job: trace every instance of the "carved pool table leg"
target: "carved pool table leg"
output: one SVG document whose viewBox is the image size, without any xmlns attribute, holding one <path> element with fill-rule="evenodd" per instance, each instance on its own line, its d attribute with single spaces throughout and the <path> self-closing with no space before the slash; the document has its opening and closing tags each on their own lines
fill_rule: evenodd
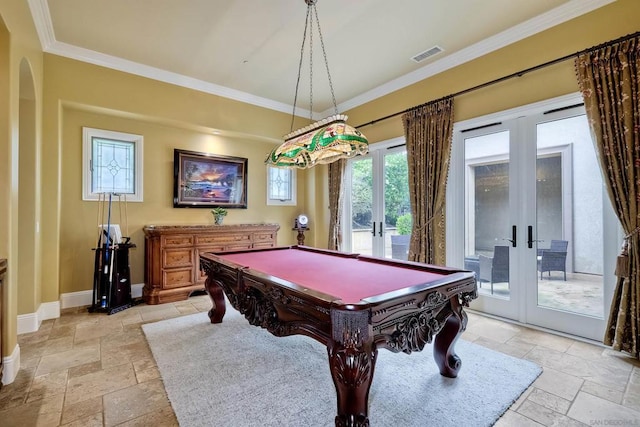
<svg viewBox="0 0 640 427">
<path fill-rule="evenodd" d="M 443 328 L 435 337 L 433 351 L 435 361 L 439 368 L 441 375 L 452 378 L 456 378 L 461 367 L 461 360 L 455 353 L 455 344 L 461 334 L 466 328 L 467 320 L 467 316 L 457 298 L 451 299 L 452 313 L 447 319 Z"/>
<path fill-rule="evenodd" d="M 352 343 L 343 344 L 333 341 L 329 342 L 328 349 L 329 363 L 334 384 L 336 389 L 338 412 L 334 422 L 337 427 L 369 427 L 368 410 L 368 399 L 377 356 L 377 349 L 371 339 L 356 345 Z"/>
<path fill-rule="evenodd" d="M 226 312 L 226 308 L 225 297 L 224 293 L 221 287 L 211 278 L 208 276 L 205 282 L 205 287 L 212 301 L 212 307 L 208 313 L 211 323 L 221 323 Z"/>
</svg>

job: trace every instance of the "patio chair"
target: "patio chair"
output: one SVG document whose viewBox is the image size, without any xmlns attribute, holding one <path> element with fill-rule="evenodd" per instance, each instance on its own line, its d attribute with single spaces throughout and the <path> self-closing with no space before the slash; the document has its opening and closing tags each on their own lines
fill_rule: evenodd
<svg viewBox="0 0 640 427">
<path fill-rule="evenodd" d="M 479 261 L 479 282 L 490 282 L 491 294 L 493 294 L 493 284 L 500 282 L 509 282 L 509 246 L 495 246 L 493 256 L 491 257 L 480 254 L 478 257 Z"/>
<path fill-rule="evenodd" d="M 566 259 L 567 255 L 568 241 L 560 240 L 552 240 L 550 249 L 538 249 L 538 271 L 540 271 L 540 279 L 542 280 L 543 276 L 543 272 L 548 272 L 548 277 L 551 278 L 551 271 L 562 271 L 564 275 L 564 281 L 566 281 Z"/>
<path fill-rule="evenodd" d="M 392 259 L 405 260 L 405 262 L 408 258 L 408 254 L 411 235 L 392 235 L 391 239 Z"/>
</svg>

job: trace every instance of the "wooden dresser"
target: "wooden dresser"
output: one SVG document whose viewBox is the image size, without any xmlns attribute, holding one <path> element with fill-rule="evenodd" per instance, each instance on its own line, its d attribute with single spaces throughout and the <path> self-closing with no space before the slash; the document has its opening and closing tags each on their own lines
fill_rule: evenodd
<svg viewBox="0 0 640 427">
<path fill-rule="evenodd" d="M 143 228 L 145 235 L 145 284 L 143 290 L 143 299 L 148 304 L 157 304 L 187 299 L 192 292 L 203 290 L 206 277 L 200 270 L 199 255 L 205 252 L 222 252 L 246 249 L 276 247 L 279 224 L 241 224 L 239 225 L 164 225 L 160 226 L 148 225 Z"/>
<path fill-rule="evenodd" d="M 2 299 L 5 283 L 4 283 L 6 275 L 7 265 L 7 259 L 0 259 L 0 389 L 2 386 L 3 366 L 2 359 L 3 361 L 2 352 L 2 323 L 3 311 L 2 307 L 3 303 Z"/>
</svg>

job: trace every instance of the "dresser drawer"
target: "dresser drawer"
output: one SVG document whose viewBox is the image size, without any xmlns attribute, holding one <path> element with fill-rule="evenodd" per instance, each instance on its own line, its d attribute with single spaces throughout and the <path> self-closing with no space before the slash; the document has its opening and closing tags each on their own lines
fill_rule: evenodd
<svg viewBox="0 0 640 427">
<path fill-rule="evenodd" d="M 194 240 L 194 235 L 168 235 L 161 237 L 162 241 L 162 247 L 166 248 L 171 247 L 189 247 L 193 246 Z"/>
<path fill-rule="evenodd" d="M 165 289 L 179 288 L 180 287 L 189 286 L 193 284 L 193 269 L 189 267 L 189 268 L 166 270 L 163 271 L 163 283 L 162 288 Z"/>
<path fill-rule="evenodd" d="M 268 248 L 275 247 L 275 243 L 272 241 L 263 241 L 261 242 L 257 242 L 253 244 L 253 249 L 263 249 Z"/>
<path fill-rule="evenodd" d="M 193 249 L 189 248 L 183 249 L 167 249 L 163 251 L 163 261 L 162 266 L 165 268 L 193 266 L 194 257 L 194 253 Z"/>
<path fill-rule="evenodd" d="M 227 234 L 205 235 L 196 235 L 196 246 L 213 245 L 225 245 L 230 243 L 241 242 L 251 242 L 251 235 L 243 233 L 242 234 Z"/>
<path fill-rule="evenodd" d="M 236 243 L 231 243 L 225 246 L 225 252 L 244 250 L 252 249 L 253 246 L 251 242 L 245 242 L 243 243 L 240 242 Z"/>
<path fill-rule="evenodd" d="M 255 233 L 253 237 L 253 249 L 259 249 L 270 248 L 275 246 L 276 238 L 275 233 L 263 232 L 265 233 Z"/>
<path fill-rule="evenodd" d="M 255 243 L 259 243 L 267 241 L 271 242 L 275 241 L 276 237 L 274 233 L 255 233 L 254 236 L 254 241 Z"/>
</svg>

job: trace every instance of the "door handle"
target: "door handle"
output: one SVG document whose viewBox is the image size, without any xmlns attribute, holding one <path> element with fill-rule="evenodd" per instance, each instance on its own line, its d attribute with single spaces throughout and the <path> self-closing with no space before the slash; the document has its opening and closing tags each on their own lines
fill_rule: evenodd
<svg viewBox="0 0 640 427">
<path fill-rule="evenodd" d="M 512 238 L 510 239 L 504 239 L 506 240 L 510 242 L 511 242 L 513 248 L 517 246 L 517 229 L 516 225 L 512 225 Z"/>
<path fill-rule="evenodd" d="M 540 242 L 543 240 L 534 240 L 533 237 L 533 228 L 530 224 L 528 227 L 528 248 L 533 248 L 533 243 L 536 242 Z"/>
<path fill-rule="evenodd" d="M 383 233 L 383 225 L 381 221 L 380 223 L 379 232 L 379 236 L 382 237 Z"/>
<path fill-rule="evenodd" d="M 373 227 L 372 234 L 375 238 L 376 232 L 376 224 L 377 223 L 373 222 Z"/>
</svg>

